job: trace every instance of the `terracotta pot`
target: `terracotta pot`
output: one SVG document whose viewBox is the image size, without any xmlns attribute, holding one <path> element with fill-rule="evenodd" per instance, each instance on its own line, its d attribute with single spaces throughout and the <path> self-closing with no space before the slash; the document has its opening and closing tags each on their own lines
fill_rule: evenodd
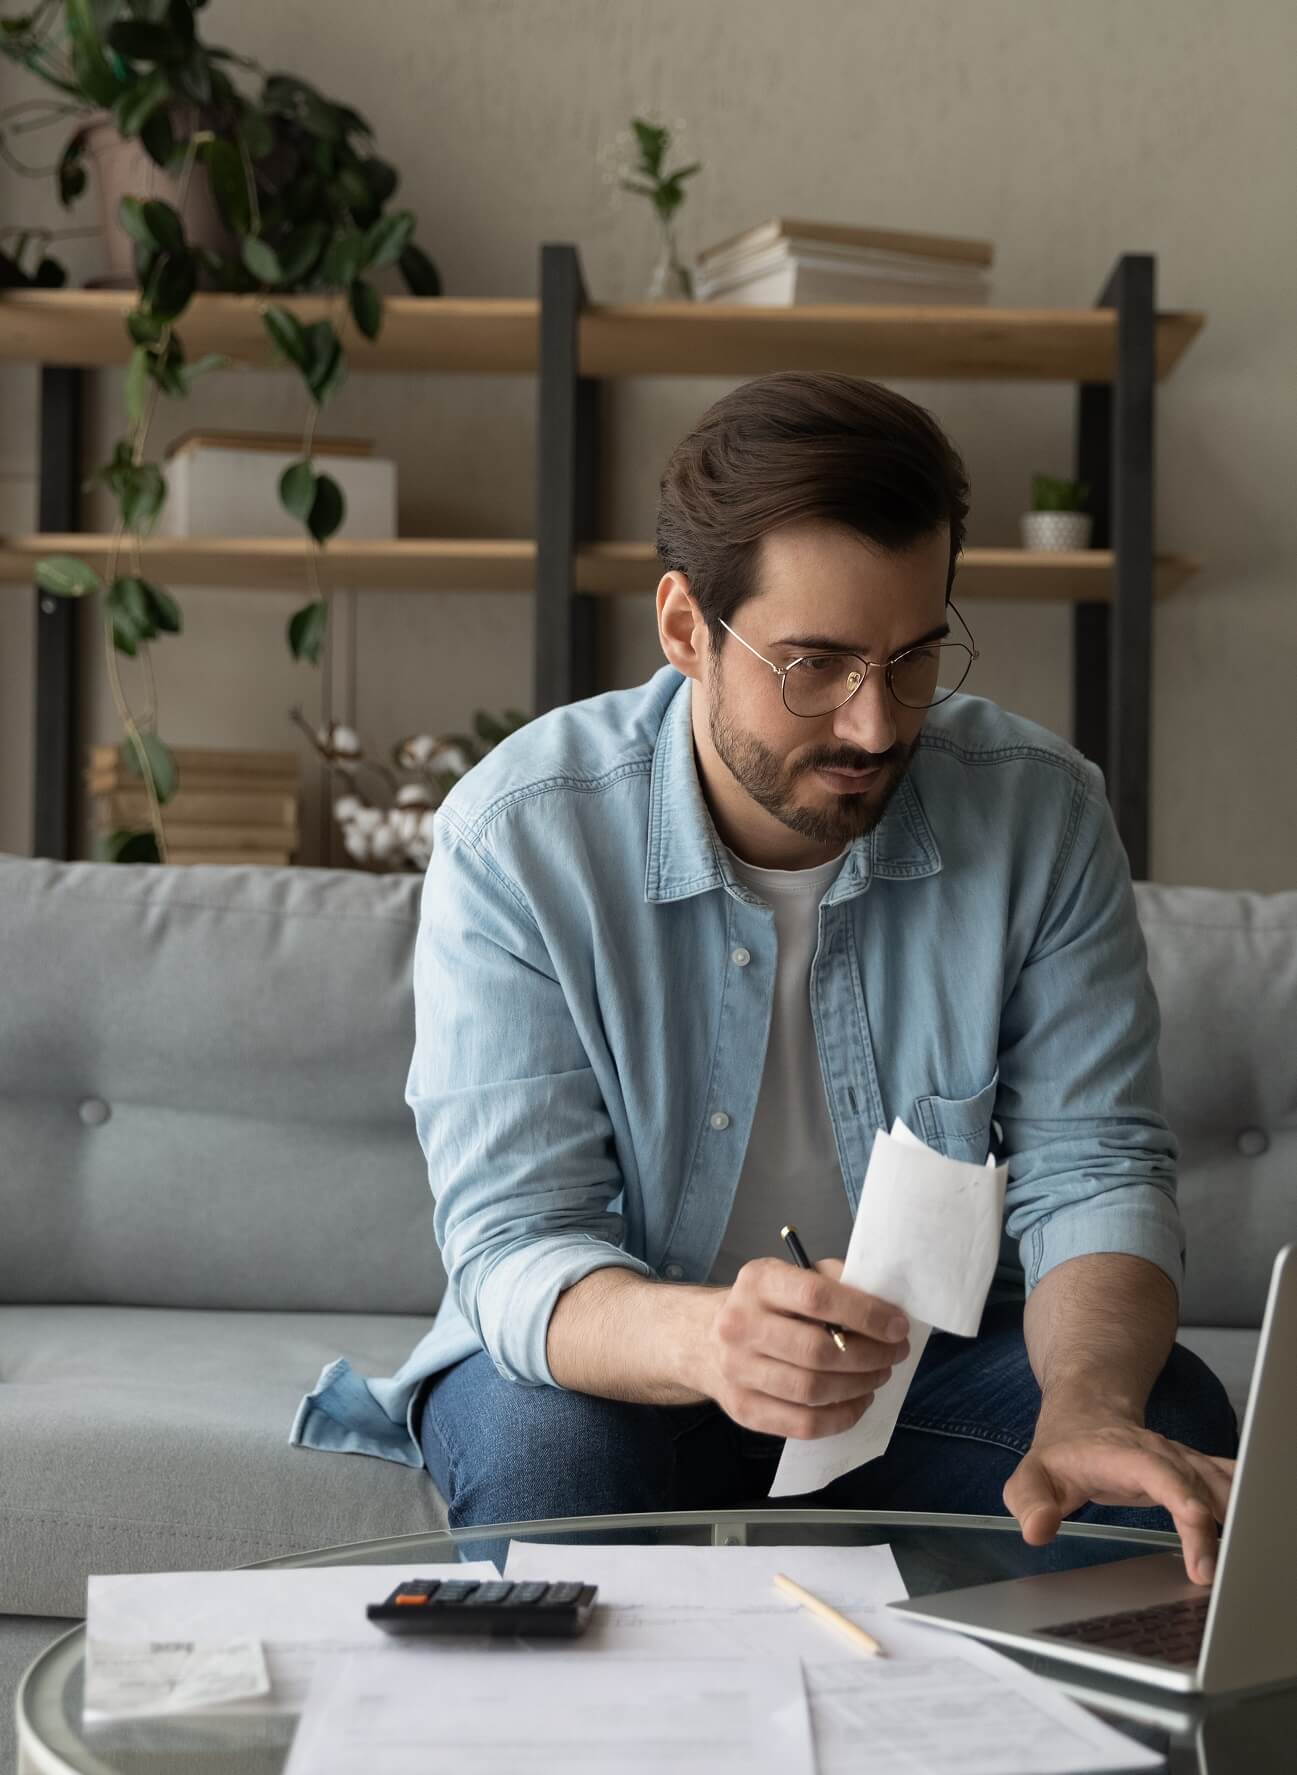
<svg viewBox="0 0 1297 1775">
<path fill-rule="evenodd" d="M 90 126 L 87 137 L 87 158 L 94 166 L 108 270 L 105 275 L 87 280 L 88 287 L 135 289 L 138 283 L 134 265 L 134 242 L 118 221 L 119 200 L 125 195 L 165 201 L 181 213 L 187 240 L 229 257 L 238 255 L 237 238 L 227 226 L 216 207 L 205 167 L 196 161 L 191 170 L 184 205 L 179 205 L 180 183 L 151 159 L 137 138 L 122 138 L 110 118 L 105 119 Z M 172 114 L 178 139 L 197 126 L 192 116 L 179 113 Z M 200 266 L 199 285 L 207 281 Z"/>
</svg>

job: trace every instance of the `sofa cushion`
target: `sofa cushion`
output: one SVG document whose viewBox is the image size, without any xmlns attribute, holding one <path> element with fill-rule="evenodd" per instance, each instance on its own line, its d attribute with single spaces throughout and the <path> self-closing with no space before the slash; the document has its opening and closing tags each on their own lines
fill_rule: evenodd
<svg viewBox="0 0 1297 1775">
<path fill-rule="evenodd" d="M 1297 1235 L 1297 891 L 1270 893 L 1137 883 L 1136 902 L 1162 1018 L 1159 1054 L 1165 1089 L 1165 1115 L 1180 1144 L 1178 1196 L 1188 1248 L 1181 1318 L 1191 1326 L 1260 1327 L 1276 1252 Z"/>
<path fill-rule="evenodd" d="M 1202 1359 L 1222 1383 L 1237 1415 L 1241 1429 L 1260 1337 L 1259 1331 L 1245 1328 L 1182 1326 L 1177 1331 L 1177 1342 L 1187 1347 Z"/>
<path fill-rule="evenodd" d="M 84 1615 L 87 1574 L 220 1569 L 357 1539 L 429 1532 L 446 1526 L 445 1504 L 427 1470 L 367 1458 L 322 1460 L 290 1446 L 287 1437 L 303 1384 L 344 1348 L 371 1374 L 392 1373 L 428 1327 L 421 1317 L 21 1305 L 0 1307 L 0 1609 L 14 1614 Z"/>
<path fill-rule="evenodd" d="M 414 1041 L 412 966 L 422 878 L 352 870 L 246 866 L 163 867 L 0 857 L 0 1150 L 3 1154 L 5 1231 L 0 1243 L 0 1301 L 433 1316 L 445 1287 L 426 1165 L 404 1092 Z"/>
</svg>

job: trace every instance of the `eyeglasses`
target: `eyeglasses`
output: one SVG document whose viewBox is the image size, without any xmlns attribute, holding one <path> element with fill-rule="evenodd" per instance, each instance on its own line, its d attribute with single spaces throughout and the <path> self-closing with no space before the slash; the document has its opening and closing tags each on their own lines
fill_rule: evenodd
<svg viewBox="0 0 1297 1775">
<path fill-rule="evenodd" d="M 980 651 L 958 642 L 926 643 L 904 651 L 888 662 L 873 662 L 851 651 L 802 655 L 783 668 L 763 656 L 721 618 L 721 626 L 780 678 L 783 703 L 791 714 L 810 719 L 835 710 L 855 695 L 866 680 L 870 666 L 884 671 L 889 690 L 897 702 L 908 708 L 931 708 L 953 695 L 963 682 Z M 971 632 L 953 604 L 953 609 L 973 643 Z"/>
</svg>

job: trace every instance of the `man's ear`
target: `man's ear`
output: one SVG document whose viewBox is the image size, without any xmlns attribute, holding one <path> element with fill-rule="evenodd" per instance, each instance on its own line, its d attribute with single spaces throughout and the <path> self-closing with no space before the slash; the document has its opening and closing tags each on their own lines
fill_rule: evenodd
<svg viewBox="0 0 1297 1775">
<path fill-rule="evenodd" d="M 685 676 L 702 681 L 706 666 L 707 631 L 705 622 L 690 592 L 687 575 L 672 569 L 662 577 L 657 588 L 656 601 L 660 643 L 667 661 Z"/>
</svg>

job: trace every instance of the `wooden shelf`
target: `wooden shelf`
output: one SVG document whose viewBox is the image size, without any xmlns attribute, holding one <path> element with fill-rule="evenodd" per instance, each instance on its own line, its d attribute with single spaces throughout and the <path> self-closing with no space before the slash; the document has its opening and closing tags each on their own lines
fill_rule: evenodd
<svg viewBox="0 0 1297 1775">
<path fill-rule="evenodd" d="M 1111 382 L 1116 366 L 1117 316 L 1111 308 L 1068 310 L 935 306 L 822 305 L 763 307 L 716 303 L 592 304 L 578 316 L 578 373 L 595 378 L 654 375 L 742 377 L 788 368 L 827 370 L 873 378 L 970 379 L 1082 382 Z M 436 371 L 446 373 L 535 373 L 539 366 L 539 301 L 532 299 L 385 298 L 383 330 L 375 343 L 359 336 L 338 296 L 294 296 L 277 299 L 308 323 L 327 316 L 343 331 L 353 371 Z M 0 293 L 0 360 L 88 366 L 124 365 L 132 348 L 123 320 L 135 303 L 135 292 L 116 290 L 9 290 Z M 239 366 L 266 367 L 276 363 L 258 313 L 274 297 L 206 293 L 194 297 L 177 324 L 190 357 L 225 351 Z M 1170 373 L 1205 323 L 1201 311 L 1167 311 L 1155 317 L 1155 361 L 1158 380 Z"/>
<path fill-rule="evenodd" d="M 532 540 L 402 538 L 374 541 L 334 539 L 318 556 L 321 582 L 365 590 L 441 591 L 446 590 L 530 591 L 534 586 L 536 550 Z M 304 541 L 294 538 L 154 537 L 143 540 L 139 552 L 143 572 L 169 585 L 205 585 L 254 590 L 309 590 Z M 967 549 L 961 558 L 954 589 L 957 597 L 1007 598 L 1066 603 L 1111 601 L 1112 551 L 1034 552 L 1017 549 Z M 644 542 L 597 542 L 577 549 L 576 590 L 604 597 L 654 592 L 661 573 L 653 546 Z M 31 586 L 36 561 L 49 554 L 72 553 L 105 573 L 113 539 L 107 534 L 71 533 L 0 537 L 0 582 Z M 1169 596 L 1200 569 L 1196 559 L 1165 553 L 1155 559 L 1154 596 Z M 124 547 L 119 557 L 119 572 L 132 572 L 132 551 Z"/>
</svg>

